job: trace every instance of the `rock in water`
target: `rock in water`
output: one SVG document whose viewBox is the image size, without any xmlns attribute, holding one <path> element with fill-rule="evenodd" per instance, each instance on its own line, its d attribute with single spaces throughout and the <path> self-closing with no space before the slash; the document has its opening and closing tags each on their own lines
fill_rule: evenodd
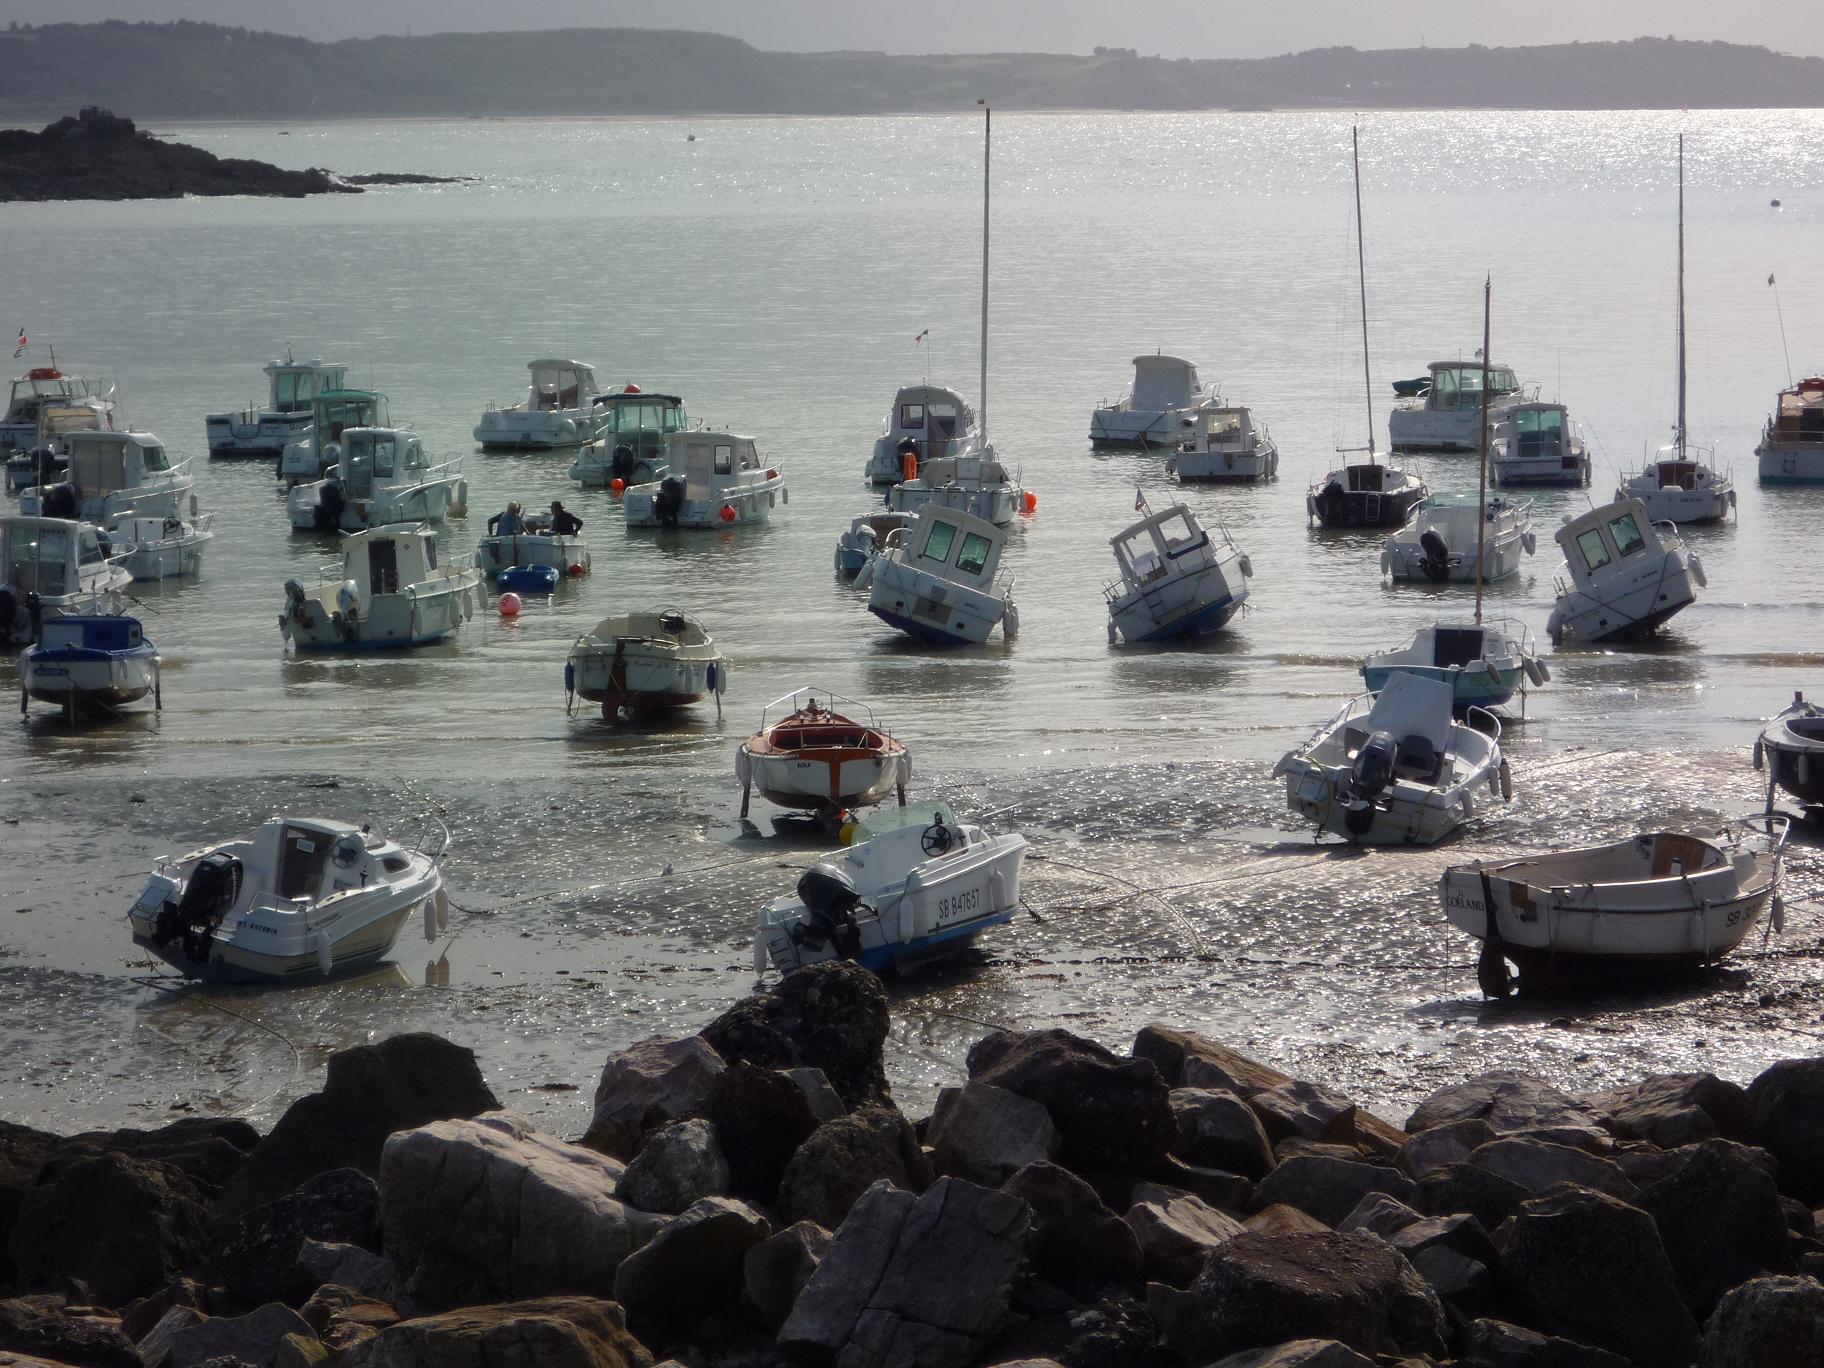
<svg viewBox="0 0 1824 1368">
<path fill-rule="evenodd" d="M 879 1182 L 855 1205 L 793 1307 L 778 1339 L 780 1350 L 796 1362 L 819 1363 L 835 1359 L 847 1368 L 885 1368 L 889 1365 L 916 1364 L 921 1368 L 965 1368 L 1007 1324 L 1014 1278 L 1022 1263 L 1032 1215 L 1023 1200 L 947 1176 L 918 1197 Z"/>
<path fill-rule="evenodd" d="M 1029 1203 L 1035 1224 L 1031 1250 L 1038 1267 L 1053 1279 L 1069 1279 L 1088 1272 L 1130 1277 L 1140 1274 L 1143 1256 L 1134 1230 L 1102 1202 L 1093 1187 L 1072 1172 L 1052 1163 L 1034 1163 L 1019 1171 L 1004 1184 L 1002 1190 Z"/>
<path fill-rule="evenodd" d="M 1092 1041 L 1055 1029 L 1021 1034 L 1002 1032 L 982 1038 L 967 1053 L 970 1080 L 1009 1090 L 1043 1105 L 1062 1136 L 1062 1162 L 1078 1170 L 1108 1169 L 1145 1174 L 1162 1166 L 1178 1136 L 1165 1082 L 1151 1061 L 1123 1058 Z"/>
<path fill-rule="evenodd" d="M 1708 1324 L 1698 1368 L 1813 1368 L 1824 1363 L 1824 1286 L 1809 1278 L 1768 1277 L 1753 1279 L 1734 1288 L 1722 1298 Z"/>
<path fill-rule="evenodd" d="M 651 1368 L 653 1357 L 627 1330 L 624 1312 L 614 1302 L 587 1297 L 554 1297 L 496 1305 L 476 1306 L 394 1325 L 344 1358 L 339 1368 Z"/>
<path fill-rule="evenodd" d="M 374 1180 L 357 1170 L 345 1168 L 314 1176 L 289 1193 L 240 1217 L 217 1243 L 215 1261 L 231 1297 L 242 1306 L 252 1307 L 273 1301 L 296 1305 L 316 1288 L 299 1267 L 299 1255 L 306 1239 L 371 1247 L 378 1244 L 378 1194 Z"/>
<path fill-rule="evenodd" d="M 617 1187 L 617 1196 L 630 1205 L 651 1213 L 679 1214 L 703 1197 L 727 1193 L 731 1179 L 729 1167 L 716 1142 L 708 1121 L 692 1119 L 666 1126 L 652 1133 L 636 1158 L 629 1164 Z"/>
<path fill-rule="evenodd" d="M 875 975 L 853 963 L 831 960 L 788 974 L 775 990 L 747 997 L 702 1030 L 701 1034 L 727 1063 L 743 1062 L 769 1069 L 788 1069 L 805 1064 L 821 1070 L 848 1108 L 891 1097 L 884 1069 L 883 1049 L 890 1023 L 886 993 Z"/>
<path fill-rule="evenodd" d="M 1785 1213 L 1774 1180 L 1753 1156 L 1759 1152 L 1717 1138 L 1691 1147 L 1693 1155 L 1681 1168 L 1641 1192 L 1636 1203 L 1654 1219 L 1686 1306 L 1700 1319 L 1707 1316 L 1726 1289 L 1758 1274 L 1791 1271 L 1792 1253 Z"/>
<path fill-rule="evenodd" d="M 923 1192 L 935 1178 L 912 1126 L 891 1103 L 867 1103 L 847 1114 L 821 1123 L 790 1157 L 779 1183 L 778 1202 L 786 1217 L 793 1222 L 810 1221 L 829 1229 L 839 1226 L 853 1204 L 875 1181 L 884 1180 L 913 1193 Z"/>
<path fill-rule="evenodd" d="M 1753 1109 L 1753 1137 L 1756 1144 L 1773 1154 L 1779 1162 L 1781 1190 L 1814 1206 L 1824 1200 L 1824 1057 L 1782 1061 L 1770 1067 L 1749 1084 L 1748 1099 Z"/>
<path fill-rule="evenodd" d="M 1000 1185 L 1026 1165 L 1056 1159 L 1060 1138 L 1044 1105 L 1004 1089 L 972 1081 L 961 1088 L 944 1088 L 938 1095 L 925 1137 L 932 1150 L 932 1164 L 937 1172 L 992 1186 Z"/>
<path fill-rule="evenodd" d="M 656 1036 L 641 1041 L 611 1057 L 603 1069 L 594 1097 L 594 1115 L 584 1143 L 620 1159 L 633 1159 L 647 1134 L 665 1125 L 706 1115 L 710 1090 L 726 1064 L 711 1045 L 699 1035 L 674 1040 Z"/>
<path fill-rule="evenodd" d="M 621 1263 L 613 1280 L 615 1299 L 637 1316 L 650 1316 L 688 1323 L 709 1315 L 722 1315 L 731 1310 L 740 1288 L 743 1260 L 749 1251 L 773 1234 L 765 1217 L 745 1203 L 729 1197 L 706 1197 L 666 1225 L 648 1243 Z"/>
<path fill-rule="evenodd" d="M 743 1281 L 746 1298 L 769 1327 L 776 1331 L 783 1324 L 799 1294 L 824 1257 L 832 1238 L 827 1229 L 807 1221 L 799 1221 L 749 1249 L 743 1258 Z"/>
</svg>

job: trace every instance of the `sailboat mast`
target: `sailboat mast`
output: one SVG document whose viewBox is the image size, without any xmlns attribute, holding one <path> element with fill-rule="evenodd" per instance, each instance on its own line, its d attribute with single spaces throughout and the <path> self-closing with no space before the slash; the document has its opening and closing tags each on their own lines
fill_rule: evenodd
<svg viewBox="0 0 1824 1368">
<path fill-rule="evenodd" d="M 1374 462 L 1376 453 L 1369 354 L 1368 327 L 1365 287 L 1365 260 L 1359 163 L 1359 129 L 1352 125 L 1352 155 L 1358 254 L 1358 285 L 1360 297 L 1364 379 L 1367 422 L 1367 447 L 1370 463 Z"/>
<path fill-rule="evenodd" d="M 1475 621 L 1478 626 L 1482 625 L 1483 577 L 1486 540 L 1487 487 L 1489 452 L 1489 402 L 1492 276 L 1485 276 L 1484 331 L 1482 354 L 1481 419 L 1479 451 L 1478 519 L 1477 554 L 1475 578 Z"/>
<path fill-rule="evenodd" d="M 1679 136 L 1678 185 L 1678 329 L 1677 339 L 1678 399 L 1676 434 L 1677 457 L 1681 461 L 1685 460 L 1687 441 L 1686 407 L 1687 373 L 1685 307 L 1684 177 L 1684 140 L 1682 132 Z"/>
<path fill-rule="evenodd" d="M 987 443 L 988 349 L 989 264 L 989 224 L 991 108 L 984 104 L 984 183 L 982 239 L 982 266 L 980 340 L 980 404 L 978 412 L 979 428 L 983 445 Z"/>
</svg>

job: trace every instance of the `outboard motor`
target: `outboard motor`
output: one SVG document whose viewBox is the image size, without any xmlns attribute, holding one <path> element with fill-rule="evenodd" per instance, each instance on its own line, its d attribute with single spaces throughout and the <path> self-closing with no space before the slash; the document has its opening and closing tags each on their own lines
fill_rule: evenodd
<svg viewBox="0 0 1824 1368">
<path fill-rule="evenodd" d="M 838 958 L 854 959 L 861 951 L 860 934 L 854 911 L 867 908 L 848 876 L 838 868 L 827 863 L 819 863 L 804 873 L 797 882 L 796 893 L 807 909 L 807 918 L 792 928 L 793 943 L 815 951 L 830 943 Z"/>
<path fill-rule="evenodd" d="M 1357 799 L 1368 801 L 1385 789 L 1392 780 L 1397 749 L 1394 737 L 1386 731 L 1377 731 L 1370 734 L 1357 753 L 1346 786 L 1347 794 Z"/>
<path fill-rule="evenodd" d="M 1327 524 L 1334 525 L 1341 523 L 1346 515 L 1346 492 L 1341 482 L 1332 479 L 1325 487 L 1320 496 L 1324 509 L 1324 520 Z"/>
<path fill-rule="evenodd" d="M 243 877 L 243 866 L 238 857 L 217 850 L 202 857 L 191 874 L 179 903 L 165 905 L 155 923 L 152 943 L 160 948 L 174 939 L 179 940 L 185 955 L 194 962 L 201 964 L 207 962 L 214 933 L 238 899 Z"/>
<path fill-rule="evenodd" d="M 662 480 L 653 505 L 655 518 L 663 525 L 672 526 L 676 525 L 685 500 L 686 484 L 682 477 L 668 476 Z"/>
<path fill-rule="evenodd" d="M 1421 567 L 1428 578 L 1437 583 L 1447 579 L 1449 570 L 1449 547 L 1443 536 L 1434 528 L 1423 532 L 1419 540 L 1422 552 Z"/>
<path fill-rule="evenodd" d="M 78 517 L 79 505 L 75 485 L 65 482 L 50 486 L 44 493 L 41 502 L 41 516 L 54 519 L 74 520 Z"/>
<path fill-rule="evenodd" d="M 313 525 L 317 532 L 339 532 L 342 513 L 345 505 L 345 498 L 338 482 L 331 481 L 324 484 L 319 492 L 318 501 L 313 510 Z"/>
<path fill-rule="evenodd" d="M 611 479 L 619 479 L 626 485 L 631 485 L 636 459 L 635 452 L 632 446 L 625 444 L 618 444 L 613 451 L 610 468 Z"/>
</svg>

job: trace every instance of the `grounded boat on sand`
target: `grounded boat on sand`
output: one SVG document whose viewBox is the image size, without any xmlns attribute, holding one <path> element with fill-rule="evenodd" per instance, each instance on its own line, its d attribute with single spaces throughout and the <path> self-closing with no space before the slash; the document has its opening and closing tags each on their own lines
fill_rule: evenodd
<svg viewBox="0 0 1824 1368">
<path fill-rule="evenodd" d="M 1503 487 L 1585 487 L 1591 482 L 1591 458 L 1581 426 L 1571 419 L 1565 405 L 1537 402 L 1513 405 L 1495 421 L 1490 440 L 1490 462 L 1494 484 Z"/>
<path fill-rule="evenodd" d="M 1223 406 L 1196 412 L 1173 454 L 1167 458 L 1167 472 L 1186 482 L 1240 482 L 1269 481 L 1278 478 L 1278 454 L 1276 445 L 1266 427 L 1255 423 L 1250 410 L 1244 406 Z"/>
<path fill-rule="evenodd" d="M 573 644 L 565 667 L 565 693 L 600 705 L 603 719 L 611 721 L 647 712 L 682 708 L 713 696 L 719 717 L 730 665 L 698 618 L 674 609 L 644 611 L 605 618 Z"/>
<path fill-rule="evenodd" d="M 1699 968 L 1717 963 L 1740 945 L 1771 905 L 1775 929 L 1781 925 L 1782 848 L 1791 819 L 1771 813 L 1730 823 L 1716 833 L 1648 832 L 1621 842 L 1498 862 L 1481 862 L 1449 868 L 1441 878 L 1440 897 L 1448 921 L 1483 943 L 1477 978 L 1486 995 L 1505 998 L 1516 987 L 1506 963 L 1518 966 L 1520 992 L 1599 974 Z"/>
<path fill-rule="evenodd" d="M 599 435 L 607 419 L 592 367 L 578 361 L 546 358 L 529 361 L 530 381 L 524 402 L 502 408 L 489 405 L 472 434 L 477 443 L 487 449 L 549 449 L 584 445 Z"/>
<path fill-rule="evenodd" d="M 1759 480 L 1762 484 L 1824 483 L 1824 377 L 1808 377 L 1780 392 L 1775 411 L 1769 416 L 1756 450 Z"/>
<path fill-rule="evenodd" d="M 920 640 L 945 645 L 983 644 L 998 624 L 1006 641 L 1018 633 L 1018 611 L 1012 599 L 1012 577 L 997 585 L 996 578 L 1007 535 L 1003 529 L 968 514 L 928 505 L 918 512 L 899 545 L 888 547 L 868 561 L 855 584 L 870 591 L 869 610 L 888 624 Z"/>
<path fill-rule="evenodd" d="M 666 443 L 668 473 L 656 481 L 630 487 L 623 493 L 626 526 L 702 529 L 765 523 L 776 503 L 789 500 L 782 469 L 762 463 L 753 437 L 698 430 L 669 435 Z"/>
<path fill-rule="evenodd" d="M 908 478 L 907 457 L 917 465 L 942 457 L 969 454 L 981 445 L 974 412 L 957 391 L 937 385 L 919 384 L 898 389 L 884 425 L 883 435 L 876 439 L 863 476 L 872 484 L 896 484 Z"/>
<path fill-rule="evenodd" d="M 902 808 L 911 771 L 910 755 L 904 744 L 878 725 L 871 710 L 837 694 L 805 688 L 773 701 L 763 710 L 759 729 L 738 748 L 735 767 L 743 792 L 740 816 L 747 817 L 752 790 L 779 808 L 811 812 L 832 823 L 850 808 L 875 805 L 894 792 Z M 865 715 L 859 721 L 838 710 L 838 706 Z"/>
<path fill-rule="evenodd" d="M 479 594 L 481 573 L 470 565 L 440 564 L 437 534 L 425 524 L 395 524 L 370 529 L 345 536 L 341 564 L 324 569 L 319 585 L 307 590 L 296 579 L 285 581 L 286 602 L 278 620 L 281 631 L 298 649 L 352 651 L 401 648 L 431 643 L 449 635 L 472 616 Z"/>
<path fill-rule="evenodd" d="M 1222 404 L 1216 383 L 1201 384 L 1194 363 L 1178 357 L 1157 354 L 1134 357 L 1134 382 L 1116 403 L 1093 409 L 1088 433 L 1094 447 L 1174 447 L 1182 432 L 1198 414 Z"/>
<path fill-rule="evenodd" d="M 1768 775 L 1768 807 L 1771 811 L 1776 786 L 1809 807 L 1824 807 L 1824 710 L 1806 700 L 1801 692 L 1795 692 L 1793 702 L 1766 725 L 1755 742 L 1753 757 L 1755 770 L 1765 769 Z"/>
<path fill-rule="evenodd" d="M 1429 364 L 1427 378 L 1395 383 L 1395 391 L 1400 400 L 1389 415 L 1389 441 L 1395 451 L 1471 452 L 1480 450 L 1482 442 L 1483 384 L 1485 370 L 1488 378 L 1487 402 L 1490 415 L 1497 419 L 1509 409 L 1536 396 L 1518 381 L 1511 367 L 1474 361 L 1440 361 Z"/>
<path fill-rule="evenodd" d="M 421 916 L 428 939 L 435 939 L 447 923 L 447 902 L 437 866 L 448 840 L 446 833 L 435 851 L 408 849 L 359 825 L 316 817 L 275 817 L 265 822 L 251 839 L 225 842 L 160 862 L 128 914 L 133 940 L 188 977 L 220 981 L 299 981 L 367 965 L 386 957 L 408 920 Z"/>
<path fill-rule="evenodd" d="M 1220 632 L 1248 601 L 1252 565 L 1224 529 L 1214 540 L 1189 508 L 1179 503 L 1153 514 L 1140 495 L 1135 508 L 1147 515 L 1110 540 L 1121 578 L 1103 587 L 1109 613 L 1108 635 L 1111 645 L 1118 635 L 1130 643 L 1154 642 L 1179 638 L 1195 638 Z"/>
<path fill-rule="evenodd" d="M 1568 519 L 1553 534 L 1566 557 L 1556 582 L 1557 598 L 1547 624 L 1554 646 L 1572 638 L 1588 643 L 1644 639 L 1693 601 L 1706 580 L 1700 558 L 1690 552 L 1672 524 L 1652 522 L 1639 499 L 1623 499 Z"/>
<path fill-rule="evenodd" d="M 73 720 L 80 713 L 111 712 L 152 695 L 158 707 L 160 659 L 155 644 L 144 637 L 139 620 L 122 616 L 67 616 L 44 621 L 38 641 L 21 652 L 18 661 L 22 693 L 22 712 L 27 698 L 58 706 Z"/>
<path fill-rule="evenodd" d="M 1409 674 L 1450 684 L 1454 709 L 1460 713 L 1472 706 L 1489 707 L 1505 704 L 1529 681 L 1537 688 L 1551 679 L 1546 662 L 1537 656 L 1530 631 L 1522 624 L 1500 619 L 1489 622 L 1443 620 L 1419 629 L 1400 647 L 1366 656 L 1360 668 L 1368 692 L 1379 693 L 1394 674 Z"/>
<path fill-rule="evenodd" d="M 833 860 L 818 863 L 798 879 L 795 896 L 772 901 L 761 911 L 755 941 L 756 969 L 769 963 L 783 974 L 826 959 L 848 959 L 879 974 L 954 954 L 968 947 L 982 932 L 1010 921 L 1019 907 L 1021 867 L 1028 843 L 1020 834 L 990 835 L 980 827 L 961 822 L 945 808 L 892 809 L 860 824 L 849 847 Z"/>
<path fill-rule="evenodd" d="M 287 446 L 307 438 L 311 426 L 313 400 L 322 392 L 343 389 L 348 367 L 340 364 L 325 364 L 319 357 L 297 363 L 290 358 L 271 361 L 263 369 L 269 384 L 268 405 L 263 409 L 251 404 L 241 411 L 206 415 L 205 421 L 208 449 L 212 458 L 253 457 L 275 457 Z"/>
<path fill-rule="evenodd" d="M 1385 540 L 1381 557 L 1381 571 L 1395 581 L 1406 580 L 1436 583 L 1477 581 L 1490 583 L 1518 574 L 1523 555 L 1533 553 L 1535 542 L 1530 503 L 1497 497 L 1485 500 L 1464 496 L 1430 496 L 1418 504 L 1401 530 Z"/>
</svg>

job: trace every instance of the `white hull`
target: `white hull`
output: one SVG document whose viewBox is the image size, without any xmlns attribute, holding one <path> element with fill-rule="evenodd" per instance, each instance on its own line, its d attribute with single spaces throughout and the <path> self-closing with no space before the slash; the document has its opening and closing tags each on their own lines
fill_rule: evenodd
<svg viewBox="0 0 1824 1368">
<path fill-rule="evenodd" d="M 111 708 L 139 701 L 154 693 L 158 682 L 159 661 L 155 654 L 131 655 L 121 654 L 82 660 L 61 659 L 41 661 L 28 652 L 22 654 L 19 663 L 22 690 L 34 700 L 68 708 L 88 705 Z"/>
<path fill-rule="evenodd" d="M 1277 479 L 1278 458 L 1276 445 L 1267 443 L 1250 452 L 1238 453 L 1231 451 L 1181 451 L 1170 458 L 1169 469 L 1182 481 L 1226 481 L 1247 482 Z"/>
<path fill-rule="evenodd" d="M 467 483 L 456 473 L 413 485 L 390 488 L 369 499 L 348 500 L 342 505 L 338 525 L 342 531 L 355 531 L 396 523 L 443 522 L 454 511 L 466 507 Z M 297 484 L 288 497 L 288 508 L 293 531 L 317 531 L 323 482 Z"/>
<path fill-rule="evenodd" d="M 535 533 L 486 537 L 478 544 L 474 562 L 485 574 L 492 575 L 512 566 L 547 566 L 557 569 L 561 575 L 568 574 L 572 566 L 579 565 L 586 571 L 592 564 L 588 547 L 580 536 L 557 536 Z"/>
<path fill-rule="evenodd" d="M 863 569 L 868 581 L 870 611 L 897 628 L 918 638 L 947 644 L 985 644 L 996 625 L 1003 625 L 1003 636 L 1013 635 L 1004 624 L 1009 604 L 1004 594 L 985 593 L 935 576 L 887 556 L 878 555 Z"/>
<path fill-rule="evenodd" d="M 627 527 L 651 528 L 665 526 L 693 529 L 708 529 L 766 522 L 785 489 L 783 475 L 774 477 L 742 488 L 725 490 L 720 496 L 683 500 L 674 521 L 661 521 L 655 507 L 659 484 L 653 483 L 628 489 L 623 497 Z M 733 509 L 733 517 L 724 517 L 723 509 Z"/>
<path fill-rule="evenodd" d="M 774 805 L 793 810 L 822 808 L 834 804 L 845 806 L 870 806 L 880 802 L 904 782 L 903 754 L 892 756 L 876 755 L 846 759 L 834 765 L 789 754 L 762 755 L 744 751 L 753 788 Z"/>
<path fill-rule="evenodd" d="M 1590 462 L 1587 455 L 1540 457 L 1504 457 L 1496 455 L 1490 459 L 1494 482 L 1498 487 L 1583 487 L 1589 484 L 1591 475 Z"/>
<path fill-rule="evenodd" d="M 158 519 L 134 520 L 108 529 L 114 554 L 137 582 L 169 578 L 201 577 L 205 552 L 214 535 L 208 526 L 211 516 L 206 514 L 195 523 Z"/>
<path fill-rule="evenodd" d="M 1616 498 L 1637 497 L 1645 506 L 1649 518 L 1654 522 L 1699 523 L 1722 521 L 1736 503 L 1733 487 L 1721 486 L 1693 490 L 1651 487 L 1629 483 L 1618 489 Z"/>
<path fill-rule="evenodd" d="M 1019 491 L 1008 485 L 974 489 L 962 486 L 941 486 L 932 488 L 901 483 L 889 490 L 888 506 L 894 511 L 911 515 L 928 504 L 969 514 L 999 526 L 1009 525 L 1015 516 Z"/>
<path fill-rule="evenodd" d="M 1569 639 L 1591 642 L 1637 639 L 1648 635 L 1696 599 L 1696 588 L 1702 584 L 1701 562 L 1681 544 L 1622 576 L 1612 576 L 1587 588 L 1563 585 L 1548 620 L 1548 631 L 1555 645 Z"/>
<path fill-rule="evenodd" d="M 1193 420 L 1196 408 L 1177 408 L 1161 410 L 1140 410 L 1117 406 L 1092 410 L 1089 434 L 1092 444 L 1102 446 L 1170 447 L 1180 440 L 1185 426 Z"/>
<path fill-rule="evenodd" d="M 1217 559 L 1190 573 L 1153 581 L 1117 594 L 1109 599 L 1111 633 L 1118 633 L 1125 642 L 1136 643 L 1212 635 L 1220 631 L 1243 608 L 1249 596 L 1245 557 L 1231 545 L 1218 550 Z"/>
<path fill-rule="evenodd" d="M 580 409 L 529 412 L 520 408 L 487 410 L 473 432 L 474 440 L 484 447 L 506 449 L 553 449 L 580 446 L 593 441 L 604 431 L 607 421 L 605 413 Z"/>
<path fill-rule="evenodd" d="M 583 699 L 603 705 L 604 711 L 678 708 L 701 702 L 726 680 L 726 663 L 714 650 L 678 653 L 636 641 L 579 643 L 570 653 L 569 662 L 573 691 Z"/>
<path fill-rule="evenodd" d="M 1418 407 L 1395 407 L 1389 415 L 1389 438 L 1393 449 L 1401 451 L 1430 451 L 1475 452 L 1481 449 L 1483 420 L 1481 406 L 1475 406 L 1451 410 L 1430 410 Z M 1519 395 L 1492 397 L 1488 409 L 1491 423 L 1521 399 Z"/>
<path fill-rule="evenodd" d="M 614 479 L 612 450 L 605 444 L 586 448 L 569 470 L 569 478 L 586 488 L 608 488 Z M 626 481 L 629 487 L 656 482 L 668 472 L 668 465 L 662 456 L 636 456 L 631 468 L 631 477 Z"/>
<path fill-rule="evenodd" d="M 364 605 L 354 621 L 350 621 L 339 605 L 340 586 L 332 581 L 308 592 L 279 617 L 283 635 L 299 649 L 360 650 L 397 648 L 429 643 L 450 635 L 472 616 L 478 595 L 480 572 L 473 569 L 452 569 L 435 579 L 404 587 L 403 591 L 372 596 Z"/>
<path fill-rule="evenodd" d="M 1480 577 L 1485 582 L 1499 581 L 1519 573 L 1524 556 L 1532 552 L 1535 544 L 1530 511 L 1525 503 L 1517 506 L 1490 500 L 1487 517 L 1478 528 L 1477 507 L 1468 504 L 1420 505 L 1407 525 L 1384 543 L 1381 570 L 1392 579 L 1428 582 L 1474 582 L 1478 576 L 1477 539 L 1481 538 Z M 1431 559 L 1421 539 L 1428 530 L 1442 537 L 1446 554 L 1441 564 Z"/>
<path fill-rule="evenodd" d="M 208 449 L 213 457 L 270 457 L 280 455 L 287 446 L 303 440 L 309 433 L 312 419 L 309 412 L 290 413 L 247 411 L 239 413 L 209 415 L 205 418 Z"/>
<path fill-rule="evenodd" d="M 1761 483 L 1824 483 L 1824 446 L 1817 442 L 1812 442 L 1800 447 L 1787 447 L 1763 445 L 1757 449 L 1758 478 Z"/>
</svg>

